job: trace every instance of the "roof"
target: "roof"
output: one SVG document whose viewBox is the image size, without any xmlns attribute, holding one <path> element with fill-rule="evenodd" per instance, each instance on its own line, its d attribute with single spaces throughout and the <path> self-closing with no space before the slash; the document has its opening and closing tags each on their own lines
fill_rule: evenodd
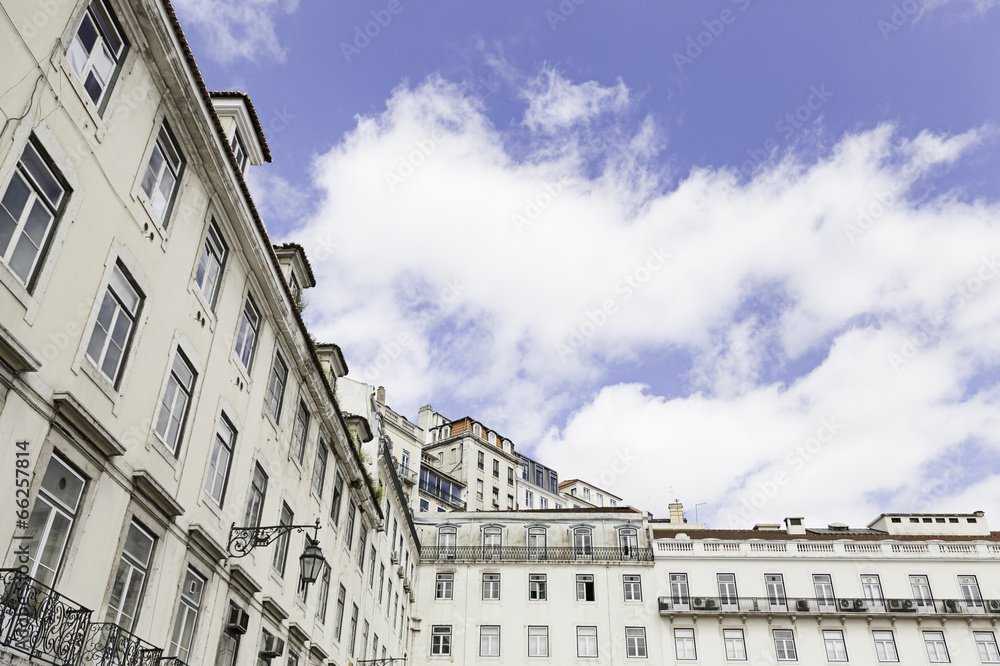
<svg viewBox="0 0 1000 666">
<path fill-rule="evenodd" d="M 262 150 L 265 161 L 270 163 L 272 160 L 270 150 L 257 113 L 250 97 L 247 93 L 240 91 L 209 91 L 210 97 L 231 98 L 235 98 L 242 99 L 246 105 L 249 115 Z"/>
<path fill-rule="evenodd" d="M 653 528 L 653 539 L 674 538 L 681 533 L 693 540 L 716 539 L 721 540 L 764 540 L 787 541 L 801 540 L 834 541 L 848 538 L 852 540 L 863 541 L 991 541 L 1000 542 L 1000 532 L 994 530 L 989 536 L 969 535 L 891 535 L 887 533 L 867 534 L 850 534 L 846 535 L 842 532 L 822 534 L 811 533 L 790 535 L 784 531 L 736 530 L 718 529 L 692 530 L 660 530 Z"/>
<path fill-rule="evenodd" d="M 559 483 L 558 487 L 561 489 L 565 486 L 575 483 L 581 483 L 603 493 L 604 494 L 620 500 L 622 498 L 606 490 L 586 481 L 583 481 L 579 479 L 570 479 Z"/>
<path fill-rule="evenodd" d="M 286 242 L 279 245 L 274 245 L 275 250 L 293 250 L 298 251 L 305 267 L 309 281 L 314 284 L 317 283 L 310 263 L 304 249 L 300 244 L 292 242 Z"/>
<path fill-rule="evenodd" d="M 193 78 L 217 133 L 220 138 L 225 136 L 225 131 L 211 101 L 211 95 L 204 81 L 178 18 L 170 0 L 161 0 L 169 25 L 174 32 L 191 72 Z M 280 276 L 281 267 L 272 245 L 266 228 L 254 203 L 245 179 L 232 150 L 227 141 L 221 141 L 225 148 L 229 161 L 254 223 L 265 242 L 274 269 Z M 310 348 L 309 353 L 327 394 L 334 407 L 335 414 L 343 426 L 345 434 L 349 435 L 347 425 L 331 385 L 326 381 L 322 365 L 314 349 Z M 380 518 L 384 517 L 381 506 L 374 499 L 376 495 L 374 485 L 367 475 L 361 474 L 369 490 L 375 511 Z M 310 340 L 310 334 L 297 308 L 293 307 L 289 309 L 305 339 Z M 284 290 L 289 302 L 294 304 L 295 300 L 288 285 L 282 280 L 278 280 L 280 287 Z M 359 468 L 363 471 L 365 467 L 356 448 L 348 445 Z"/>
</svg>

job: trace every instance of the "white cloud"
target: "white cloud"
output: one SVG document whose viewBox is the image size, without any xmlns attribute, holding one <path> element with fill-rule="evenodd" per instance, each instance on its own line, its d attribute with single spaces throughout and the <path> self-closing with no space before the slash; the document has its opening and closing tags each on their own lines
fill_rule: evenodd
<svg viewBox="0 0 1000 666">
<path fill-rule="evenodd" d="M 535 84 L 525 86 L 527 138 L 517 133 L 517 147 L 485 118 L 481 101 L 439 78 L 396 90 L 382 113 L 359 118 L 356 129 L 315 164 L 316 185 L 325 195 L 314 216 L 293 236 L 307 248 L 319 281 L 309 312 L 317 339 L 336 341 L 344 347 L 354 376 L 387 386 L 391 405 L 409 414 L 426 402 L 464 405 L 469 414 L 504 414 L 493 422 L 499 430 L 568 476 L 601 480 L 617 450 L 627 448 L 639 457 L 627 472 L 603 479 L 631 503 L 664 513 L 669 484 L 689 503 L 708 502 L 702 514 L 722 523 L 779 471 L 789 480 L 744 524 L 796 514 L 857 523 L 889 508 L 904 510 L 929 500 L 923 490 L 948 455 L 962 460 L 974 446 L 1000 461 L 996 376 L 969 391 L 977 374 L 1000 366 L 1000 274 L 992 272 L 1000 249 L 997 204 L 963 202 L 955 192 L 920 198 L 910 193 L 992 138 L 982 131 L 900 137 L 889 124 L 842 136 L 827 155 L 805 164 L 788 159 L 763 168 L 747 183 L 735 171 L 698 169 L 673 183 L 659 167 L 664 140 L 650 117 L 630 124 L 627 89 L 582 89 L 546 69 Z M 654 394 L 643 361 L 666 353 L 693 358 L 688 395 L 670 398 Z M 799 466 L 787 457 L 816 434 L 825 418 L 844 425 L 815 458 Z M 1000 509 L 996 490 L 970 508 L 961 489 L 947 487 L 933 501 L 957 509 Z M 596 135 L 586 119 L 610 111 L 613 119 Z M 638 377 L 637 384 L 609 385 L 611 376 Z M 783 367 L 802 366 L 784 383 Z"/>
<path fill-rule="evenodd" d="M 230 63 L 239 59 L 255 61 L 262 55 L 283 62 L 287 53 L 276 35 L 274 19 L 278 13 L 293 13 L 297 8 L 299 0 L 175 0 L 175 5 L 184 26 L 191 25 L 203 35 L 211 57 L 223 63 Z"/>
</svg>

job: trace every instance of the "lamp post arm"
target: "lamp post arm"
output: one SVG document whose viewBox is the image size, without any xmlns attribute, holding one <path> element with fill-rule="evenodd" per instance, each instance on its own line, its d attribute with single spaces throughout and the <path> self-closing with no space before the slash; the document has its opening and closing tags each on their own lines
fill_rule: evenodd
<svg viewBox="0 0 1000 666">
<path fill-rule="evenodd" d="M 244 557 L 259 546 L 266 546 L 282 536 L 294 530 L 301 531 L 311 528 L 315 530 L 314 540 L 318 539 L 318 531 L 321 526 L 318 518 L 314 525 L 291 525 L 237 527 L 234 522 L 231 527 L 227 548 L 228 555 L 233 558 Z"/>
</svg>

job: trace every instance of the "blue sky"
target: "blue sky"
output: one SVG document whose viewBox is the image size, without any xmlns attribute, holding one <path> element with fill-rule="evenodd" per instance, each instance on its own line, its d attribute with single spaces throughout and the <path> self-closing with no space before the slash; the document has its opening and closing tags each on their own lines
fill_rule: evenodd
<svg viewBox="0 0 1000 666">
<path fill-rule="evenodd" d="M 993 0 L 768 4 L 757 0 L 676 3 L 466 2 L 178 1 L 178 11 L 209 87 L 246 90 L 262 119 L 275 160 L 248 177 L 273 238 L 303 243 L 320 278 L 306 314 L 318 337 L 342 344 L 354 377 L 387 387 L 390 405 L 412 417 L 425 402 L 448 415 L 474 414 L 568 477 L 589 478 L 642 507 L 665 513 L 668 487 L 717 527 L 806 515 L 810 521 L 867 521 L 882 511 L 1000 509 L 999 279 L 994 279 L 1000 236 L 997 220 L 1000 12 Z M 850 499 L 815 491 L 849 478 Z"/>
</svg>

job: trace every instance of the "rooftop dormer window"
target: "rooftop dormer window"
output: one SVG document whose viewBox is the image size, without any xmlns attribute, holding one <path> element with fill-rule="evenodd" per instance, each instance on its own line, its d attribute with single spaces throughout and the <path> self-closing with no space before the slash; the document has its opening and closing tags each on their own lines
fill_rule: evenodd
<svg viewBox="0 0 1000 666">
<path fill-rule="evenodd" d="M 238 129 L 234 128 L 232 138 L 230 142 L 230 146 L 236 159 L 240 172 L 245 173 L 248 160 L 247 152 Z"/>
<path fill-rule="evenodd" d="M 480 424 L 476 423 L 473 426 L 473 434 L 478 437 L 482 437 L 482 428 Z"/>
<path fill-rule="evenodd" d="M 496 434 L 492 432 L 488 432 L 488 440 L 489 444 L 494 445 L 496 445 Z"/>
</svg>

